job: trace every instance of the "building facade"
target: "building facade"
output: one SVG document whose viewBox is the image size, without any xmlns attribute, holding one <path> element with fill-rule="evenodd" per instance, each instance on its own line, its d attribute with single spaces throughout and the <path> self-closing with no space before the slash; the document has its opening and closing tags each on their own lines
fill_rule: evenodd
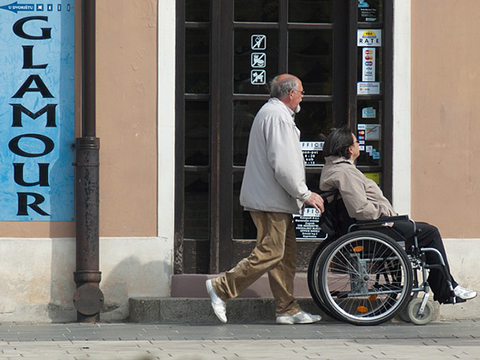
<svg viewBox="0 0 480 360">
<path fill-rule="evenodd" d="M 480 229 L 478 214 L 480 171 L 476 166 L 476 136 L 480 122 L 476 120 L 479 52 L 476 48 L 478 1 L 382 0 L 97 0 L 97 135 L 100 139 L 100 267 L 105 304 L 100 318 L 105 321 L 128 320 L 128 298 L 137 296 L 170 297 L 172 276 L 187 274 L 214 274 L 230 268 L 253 247 L 254 227 L 238 203 L 250 123 L 258 108 L 269 97 L 265 84 L 277 73 L 290 72 L 302 78 L 306 92 L 297 122 L 302 132 L 302 146 L 306 153 L 308 186 L 315 187 L 322 165 L 321 143 L 332 127 L 348 123 L 364 140 L 360 169 L 379 183 L 399 213 L 410 213 L 412 218 L 437 225 L 443 235 L 453 273 L 462 285 L 479 289 L 478 264 Z M 75 221 L 13 221 L 0 221 L 0 278 L 5 287 L 0 298 L 0 322 L 74 321 L 77 316 L 72 299 L 75 288 Z M 75 0 L 75 131 L 77 137 L 81 127 L 80 5 Z M 299 230 L 299 271 L 304 271 L 310 255 L 319 240 Z M 441 306 L 442 317 L 478 317 L 474 301 L 456 307 Z"/>
</svg>

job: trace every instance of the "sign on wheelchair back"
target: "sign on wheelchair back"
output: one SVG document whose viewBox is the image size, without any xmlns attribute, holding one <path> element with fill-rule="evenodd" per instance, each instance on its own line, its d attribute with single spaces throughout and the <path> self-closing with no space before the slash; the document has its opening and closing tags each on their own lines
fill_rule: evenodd
<svg viewBox="0 0 480 360">
<path fill-rule="evenodd" d="M 294 214 L 293 217 L 295 227 L 296 239 L 319 239 L 323 240 L 327 238 L 327 234 L 321 229 L 320 224 L 320 218 L 321 214 L 313 207 L 306 207 L 304 210 L 302 215 L 298 214 Z"/>
</svg>

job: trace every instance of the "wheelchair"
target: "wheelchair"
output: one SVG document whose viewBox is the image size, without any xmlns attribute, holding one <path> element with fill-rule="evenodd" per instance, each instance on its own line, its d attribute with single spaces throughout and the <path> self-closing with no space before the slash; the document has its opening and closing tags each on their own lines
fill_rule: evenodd
<svg viewBox="0 0 480 360">
<path fill-rule="evenodd" d="M 377 325 L 392 319 L 397 315 L 404 321 L 419 325 L 428 324 L 434 317 L 434 307 L 429 298 L 429 285 L 427 281 L 428 270 L 434 268 L 442 270 L 449 284 L 451 304 L 456 302 L 450 275 L 446 268 L 444 260 L 440 252 L 433 248 L 419 248 L 417 239 L 415 222 L 407 216 L 384 217 L 373 221 L 357 221 L 349 217 L 337 190 L 319 193 L 324 199 L 325 211 L 320 218 L 321 229 L 329 235 L 316 249 L 310 261 L 308 271 L 308 284 L 310 292 L 316 304 L 325 314 L 334 319 L 357 325 Z M 413 228 L 414 238 L 410 243 L 400 233 L 395 239 L 381 232 L 381 227 L 391 227 L 396 221 L 408 221 Z M 425 254 L 433 251 L 438 257 L 438 264 L 427 264 Z M 423 297 L 418 295 L 423 292 Z"/>
</svg>

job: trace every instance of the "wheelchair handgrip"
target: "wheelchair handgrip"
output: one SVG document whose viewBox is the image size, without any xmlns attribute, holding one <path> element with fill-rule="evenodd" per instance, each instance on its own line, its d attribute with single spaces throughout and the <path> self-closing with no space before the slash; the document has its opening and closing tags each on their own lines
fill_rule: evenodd
<svg viewBox="0 0 480 360">
<path fill-rule="evenodd" d="M 327 197 L 328 198 L 335 195 L 339 194 L 339 190 L 338 189 L 334 189 L 332 190 L 321 192 L 318 194 L 325 200 L 323 201 L 327 201 Z"/>
</svg>

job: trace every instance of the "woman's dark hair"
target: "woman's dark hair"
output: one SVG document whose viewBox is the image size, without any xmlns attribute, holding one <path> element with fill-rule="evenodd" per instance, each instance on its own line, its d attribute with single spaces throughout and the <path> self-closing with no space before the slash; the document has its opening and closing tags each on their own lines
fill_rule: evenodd
<svg viewBox="0 0 480 360">
<path fill-rule="evenodd" d="M 336 129 L 327 137 L 327 139 L 324 144 L 323 153 L 325 157 L 332 156 L 341 156 L 349 159 L 350 157 L 349 147 L 354 144 L 352 133 L 349 127 L 344 126 Z"/>
</svg>

